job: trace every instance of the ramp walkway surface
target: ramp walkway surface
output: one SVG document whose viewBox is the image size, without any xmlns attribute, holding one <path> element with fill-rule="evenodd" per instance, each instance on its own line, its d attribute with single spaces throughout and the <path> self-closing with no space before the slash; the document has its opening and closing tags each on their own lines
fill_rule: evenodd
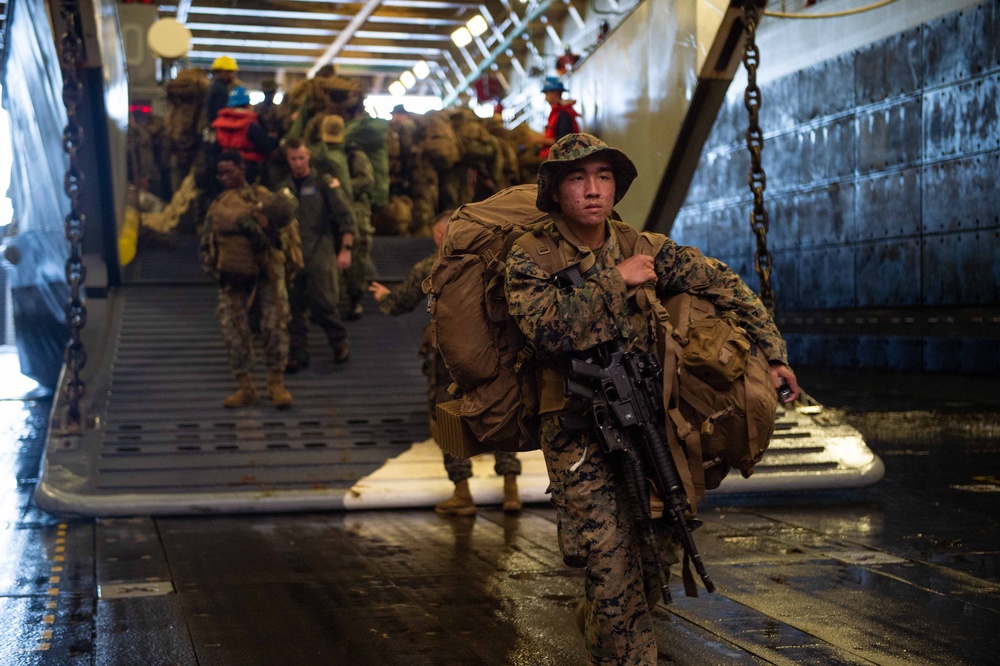
<svg viewBox="0 0 1000 666">
<path fill-rule="evenodd" d="M 279 411 L 265 398 L 265 370 L 258 360 L 256 378 L 262 402 L 242 409 L 224 409 L 221 399 L 234 388 L 215 314 L 216 286 L 197 268 L 194 238 L 182 235 L 155 249 L 147 249 L 128 275 L 127 285 L 92 303 L 86 343 L 90 360 L 87 372 L 89 426 L 78 433 L 51 428 L 36 499 L 43 509 L 57 514 L 111 516 L 221 512 L 255 512 L 431 506 L 451 493 L 439 449 L 428 436 L 426 382 L 417 353 L 428 315 L 421 309 L 400 317 L 383 317 L 372 300 L 365 301 L 366 315 L 348 324 L 352 352 L 349 362 L 337 366 L 320 331 L 312 329 L 310 367 L 285 379 L 295 399 L 292 409 Z M 882 465 L 852 427 L 840 423 L 816 404 L 783 411 L 767 456 L 751 479 L 727 479 L 716 493 L 864 486 L 882 478 Z M 379 277 L 389 283 L 401 281 L 410 266 L 430 251 L 429 239 L 377 238 Z M 540 451 L 522 454 L 521 495 L 526 502 L 546 501 L 547 477 Z M 493 473 L 491 455 L 474 458 L 472 488 L 479 503 L 499 503 L 503 481 Z"/>
</svg>

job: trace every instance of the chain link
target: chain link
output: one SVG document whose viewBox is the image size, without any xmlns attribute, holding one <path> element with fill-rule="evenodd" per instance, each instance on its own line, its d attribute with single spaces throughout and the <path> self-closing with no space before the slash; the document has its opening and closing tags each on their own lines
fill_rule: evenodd
<svg viewBox="0 0 1000 666">
<path fill-rule="evenodd" d="M 78 162 L 78 154 L 83 141 L 83 128 L 78 124 L 77 109 L 82 99 L 83 87 L 77 75 L 83 61 L 82 42 L 76 31 L 77 5 L 70 0 L 64 0 L 60 9 L 66 31 L 62 37 L 60 58 L 63 81 L 62 95 L 67 114 L 67 121 L 62 138 L 63 149 L 68 154 L 69 162 L 64 179 L 64 190 L 70 201 L 70 210 L 64 220 L 65 234 L 70 246 L 70 253 L 66 261 L 65 276 L 70 289 L 70 296 L 65 306 L 66 321 L 70 335 L 64 354 L 67 376 L 64 391 L 68 404 L 65 426 L 78 429 L 82 422 L 80 402 L 87 389 L 80 375 L 88 357 L 82 339 L 82 331 L 86 323 L 87 315 L 85 300 L 82 295 L 86 274 L 82 256 L 85 216 L 79 209 L 84 177 Z"/>
<path fill-rule="evenodd" d="M 747 34 L 746 44 L 743 57 L 743 62 L 747 72 L 747 84 L 744 100 L 749 116 L 748 128 L 746 134 L 746 144 L 750 154 L 750 167 L 748 173 L 748 183 L 753 196 L 753 207 L 750 219 L 752 229 L 756 237 L 755 269 L 760 279 L 760 299 L 773 317 L 775 310 L 775 299 L 771 284 L 772 258 L 767 246 L 767 234 L 770 220 L 764 205 L 764 191 L 766 187 L 766 175 L 761 163 L 761 154 L 764 138 L 758 123 L 759 110 L 761 105 L 761 92 L 756 82 L 756 75 L 759 62 L 759 52 L 755 40 L 757 24 L 757 3 L 753 0 L 745 0 L 742 10 L 742 18 Z"/>
</svg>

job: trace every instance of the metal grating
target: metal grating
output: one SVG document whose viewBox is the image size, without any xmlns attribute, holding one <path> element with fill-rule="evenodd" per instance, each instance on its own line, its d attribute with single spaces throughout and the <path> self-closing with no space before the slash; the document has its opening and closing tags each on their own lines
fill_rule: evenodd
<svg viewBox="0 0 1000 666">
<path fill-rule="evenodd" d="M 425 382 L 416 353 L 426 314 L 395 318 L 369 316 L 351 324 L 352 359 L 343 366 L 335 366 L 328 346 L 317 331 L 311 341 L 315 359 L 308 369 L 286 380 L 295 402 L 289 411 L 278 411 L 266 399 L 265 372 L 258 361 L 257 384 L 263 401 L 255 407 L 233 410 L 222 408 L 220 400 L 234 388 L 214 314 L 214 290 L 201 288 L 149 288 L 130 291 L 115 361 L 96 486 L 98 491 L 135 492 L 151 487 L 179 492 L 218 492 L 235 487 L 260 490 L 347 487 L 417 441 L 427 438 Z"/>
</svg>

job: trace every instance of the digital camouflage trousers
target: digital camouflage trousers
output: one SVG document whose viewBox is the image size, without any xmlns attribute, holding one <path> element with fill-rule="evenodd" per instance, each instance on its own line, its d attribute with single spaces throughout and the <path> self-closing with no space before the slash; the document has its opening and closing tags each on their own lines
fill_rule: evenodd
<svg viewBox="0 0 1000 666">
<path fill-rule="evenodd" d="M 280 276 L 275 280 L 260 279 L 250 283 L 225 283 L 220 286 L 218 306 L 216 311 L 227 352 L 230 367 L 234 375 L 247 374 L 252 371 L 254 360 L 254 342 L 249 323 L 248 313 L 255 297 L 260 300 L 260 332 L 266 367 L 270 370 L 283 370 L 287 362 L 289 345 L 288 323 L 289 311 L 284 281 Z"/>
<path fill-rule="evenodd" d="M 589 432 L 566 432 L 560 425 L 557 414 L 542 415 L 540 440 L 548 471 L 553 504 L 556 508 L 559 545 L 567 565 L 586 569 L 584 602 L 585 642 L 591 656 L 591 665 L 655 666 L 657 654 L 647 593 L 650 599 L 658 599 L 654 579 L 644 580 L 643 557 L 625 492 L 609 459 Z"/>
</svg>

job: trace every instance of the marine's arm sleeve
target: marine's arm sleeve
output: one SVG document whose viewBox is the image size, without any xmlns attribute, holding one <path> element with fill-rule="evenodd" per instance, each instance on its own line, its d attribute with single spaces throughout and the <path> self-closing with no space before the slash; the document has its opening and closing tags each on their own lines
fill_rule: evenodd
<svg viewBox="0 0 1000 666">
<path fill-rule="evenodd" d="M 429 274 L 437 255 L 432 255 L 422 260 L 413 266 L 402 283 L 387 296 L 379 302 L 379 309 L 383 314 L 395 316 L 411 312 L 420 304 L 425 301 L 425 296 L 422 290 L 422 283 Z"/>
<path fill-rule="evenodd" d="M 658 278 L 658 291 L 663 292 L 687 291 L 714 303 L 719 310 L 735 312 L 748 333 L 757 343 L 767 359 L 771 361 L 788 362 L 786 345 L 770 315 L 758 297 L 735 272 L 719 260 L 703 255 L 697 248 L 677 245 L 673 240 L 667 239 L 656 258 L 655 267 Z"/>
<path fill-rule="evenodd" d="M 626 286 L 620 272 L 614 267 L 597 272 L 586 279 L 583 284 L 573 287 L 560 287 L 553 278 L 535 263 L 524 248 L 515 243 L 507 258 L 506 294 L 509 310 L 522 332 L 536 351 L 546 357 L 570 351 L 584 351 L 600 343 L 620 338 L 622 334 L 617 318 L 626 316 L 628 309 L 626 298 Z"/>
<path fill-rule="evenodd" d="M 356 228 L 353 215 L 341 188 L 330 188 L 327 183 L 321 181 L 317 186 L 321 188 L 331 216 L 331 224 L 339 243 L 339 237 L 345 234 L 356 234 Z"/>
</svg>

